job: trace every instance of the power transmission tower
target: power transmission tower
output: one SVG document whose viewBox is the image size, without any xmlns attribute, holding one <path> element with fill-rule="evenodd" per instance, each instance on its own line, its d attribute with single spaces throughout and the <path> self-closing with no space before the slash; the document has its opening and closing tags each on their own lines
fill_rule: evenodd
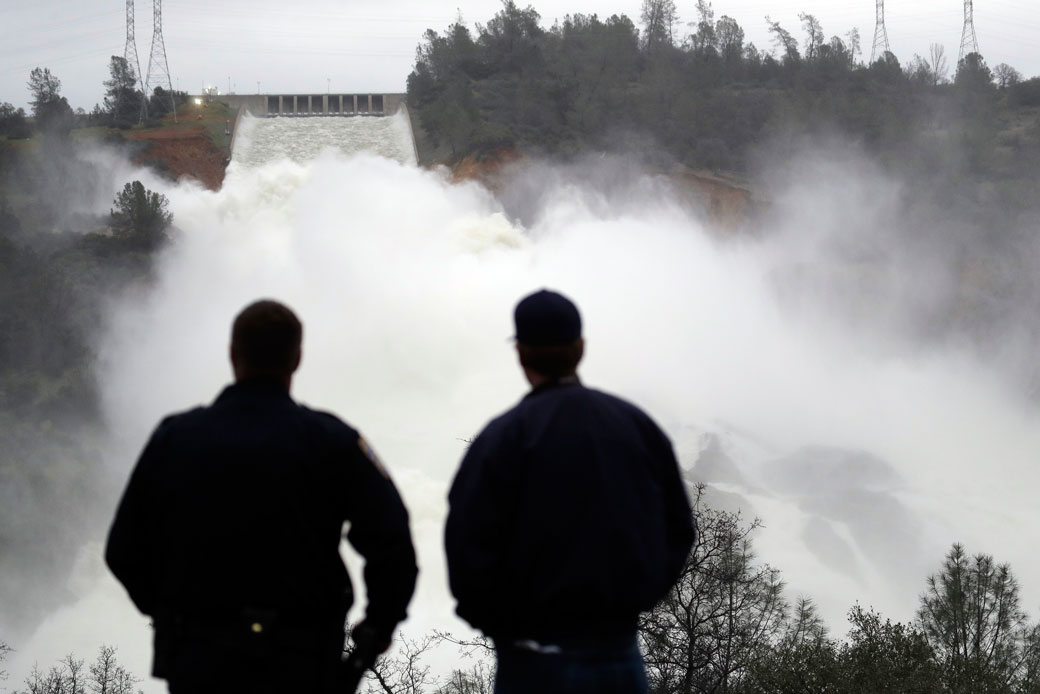
<svg viewBox="0 0 1040 694">
<path fill-rule="evenodd" d="M 145 90 L 144 77 L 141 72 L 138 55 L 136 47 L 135 32 L 134 0 L 126 0 L 126 43 L 124 51 L 124 58 L 127 62 L 129 68 L 133 70 L 135 77 L 135 81 L 139 83 L 142 90 Z"/>
<path fill-rule="evenodd" d="M 129 69 L 133 71 L 135 83 L 139 84 L 143 94 L 146 90 L 143 73 L 141 73 L 135 38 L 135 7 L 134 0 L 126 0 L 126 42 L 124 50 L 124 58 Z M 145 106 L 142 101 L 142 106 L 140 119 L 143 123 L 145 115 Z M 122 103 L 117 103 L 115 107 L 117 112 L 122 111 Z M 124 97 L 121 90 L 117 101 L 121 102 Z"/>
<path fill-rule="evenodd" d="M 145 84 L 145 100 L 149 99 L 149 93 L 153 87 L 163 87 L 169 94 L 175 122 L 176 122 L 176 107 L 162 32 L 162 0 L 153 0 L 153 35 L 147 77 Z"/>
<path fill-rule="evenodd" d="M 979 49 L 973 21 L 973 5 L 972 0 L 964 0 L 964 24 L 962 32 L 958 62 L 964 59 L 967 54 L 974 53 L 979 53 Z"/>
<path fill-rule="evenodd" d="M 870 63 L 872 64 L 890 51 L 889 42 L 885 25 L 884 14 L 884 0 L 876 0 L 876 25 L 871 56 Z"/>
</svg>

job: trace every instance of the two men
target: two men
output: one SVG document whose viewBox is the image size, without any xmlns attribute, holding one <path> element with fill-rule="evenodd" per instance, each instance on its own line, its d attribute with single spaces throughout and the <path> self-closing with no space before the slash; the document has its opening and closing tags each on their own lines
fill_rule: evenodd
<svg viewBox="0 0 1040 694">
<path fill-rule="evenodd" d="M 235 380 L 210 406 L 167 418 L 159 425 L 137 463 L 111 529 L 106 558 L 140 610 L 154 618 L 156 676 L 168 678 L 172 694 L 226 691 L 353 691 L 361 672 L 388 646 L 393 629 L 404 618 L 417 573 L 405 508 L 380 463 L 357 432 L 333 416 L 297 405 L 288 394 L 300 359 L 301 325 L 289 309 L 271 300 L 248 306 L 235 320 L 230 348 Z M 646 414 L 623 400 L 583 386 L 575 373 L 584 349 L 578 308 L 559 293 L 540 291 L 522 300 L 515 311 L 517 351 L 532 390 L 515 408 L 491 422 L 470 447 L 452 486 L 446 536 L 450 580 L 460 616 L 493 638 L 499 657 L 496 693 L 527 692 L 645 693 L 647 681 L 635 640 L 637 616 L 665 595 L 677 578 L 695 537 L 692 515 L 670 442 Z M 354 633 L 356 647 L 346 664 L 341 662 L 344 618 L 352 600 L 349 580 L 337 551 L 343 521 L 352 523 L 348 538 L 366 559 L 367 615 Z"/>
</svg>

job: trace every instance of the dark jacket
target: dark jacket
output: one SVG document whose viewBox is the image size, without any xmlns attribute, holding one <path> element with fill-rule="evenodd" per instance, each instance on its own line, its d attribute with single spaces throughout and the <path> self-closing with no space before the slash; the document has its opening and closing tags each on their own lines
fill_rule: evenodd
<svg viewBox="0 0 1040 694">
<path fill-rule="evenodd" d="M 393 484 L 358 432 L 331 414 L 314 411 L 293 401 L 284 387 L 272 383 L 246 382 L 228 386 L 211 405 L 166 418 L 152 435 L 134 469 L 111 528 L 105 560 L 142 612 L 155 617 L 157 645 L 165 641 L 163 630 L 221 627 L 255 619 L 292 635 L 297 643 L 301 634 L 338 635 L 337 653 L 342 649 L 344 618 L 353 598 L 350 581 L 338 550 L 344 522 L 350 521 L 349 541 L 365 558 L 365 581 L 368 595 L 367 622 L 387 637 L 406 614 L 417 572 L 407 513 Z"/>
<path fill-rule="evenodd" d="M 634 634 L 638 615 L 666 595 L 680 573 L 696 535 L 693 516 L 671 444 L 659 427 L 637 407 L 609 394 L 584 387 L 574 378 L 568 383 L 550 383 L 533 390 L 517 406 L 491 422 L 471 444 L 450 490 L 446 542 L 450 582 L 460 617 L 497 639 L 531 639 L 551 643 L 591 636 Z"/>
</svg>

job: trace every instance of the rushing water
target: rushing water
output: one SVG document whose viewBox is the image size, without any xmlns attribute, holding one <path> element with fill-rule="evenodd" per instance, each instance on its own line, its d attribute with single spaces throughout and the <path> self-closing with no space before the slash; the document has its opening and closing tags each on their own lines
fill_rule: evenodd
<svg viewBox="0 0 1040 694">
<path fill-rule="evenodd" d="M 476 184 L 451 184 L 442 172 L 417 169 L 406 120 L 399 118 L 247 119 L 238 137 L 225 186 L 217 194 L 186 185 L 165 187 L 181 234 L 164 255 L 155 287 L 115 305 L 99 350 L 113 466 L 124 476 L 152 427 L 164 414 L 210 400 L 230 376 L 225 353 L 230 320 L 241 307 L 261 295 L 280 298 L 296 309 L 305 323 L 304 356 L 293 394 L 307 404 L 334 411 L 359 428 L 379 451 L 410 508 L 422 571 L 406 631 L 414 636 L 432 628 L 466 630 L 454 617 L 446 582 L 441 538 L 447 488 L 465 445 L 489 417 L 512 405 L 526 390 L 508 339 L 513 302 L 530 290 L 549 285 L 571 295 L 583 310 L 588 348 L 581 375 L 589 384 L 622 394 L 647 408 L 670 433 L 691 480 L 712 483 L 715 503 L 742 507 L 766 523 L 756 540 L 759 555 L 782 571 L 792 594 L 813 596 L 838 635 L 844 633 L 844 612 L 857 600 L 898 621 L 911 618 L 925 579 L 954 540 L 1010 562 L 1024 585 L 1026 606 L 1040 597 L 1040 562 L 1035 555 L 1040 516 L 1033 494 L 1040 479 L 1040 418 L 972 357 L 923 347 L 879 351 L 870 327 L 837 318 L 826 326 L 800 319 L 778 297 L 775 280 L 786 255 L 753 240 L 721 241 L 658 180 L 599 159 L 590 170 L 533 167 L 524 184 L 531 194 L 518 215 L 508 215 L 496 197 Z M 86 548 L 69 589 L 77 601 L 51 617 L 19 651 L 45 664 L 71 650 L 88 657 L 101 642 L 119 646 L 125 662 L 142 675 L 149 660 L 148 625 L 103 568 L 98 544 Z M 16 687 L 32 662 L 14 659 L 10 670 Z M 803 212 L 819 220 L 829 202 L 821 195 Z M 840 209 L 836 216 L 872 213 Z M 357 581 L 357 558 L 347 554 Z"/>
<path fill-rule="evenodd" d="M 405 164 L 415 165 L 416 161 L 409 122 L 403 110 L 390 117 L 311 117 L 243 118 L 236 133 L 233 152 L 234 161 L 245 167 L 254 168 L 284 159 L 303 164 L 315 158 L 322 152 L 331 148 L 347 155 L 367 152 Z"/>
</svg>

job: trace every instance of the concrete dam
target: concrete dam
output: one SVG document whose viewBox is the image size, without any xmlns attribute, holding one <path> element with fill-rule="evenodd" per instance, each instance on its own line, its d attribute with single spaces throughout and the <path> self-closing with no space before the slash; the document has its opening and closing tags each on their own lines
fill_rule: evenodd
<svg viewBox="0 0 1040 694">
<path fill-rule="evenodd" d="M 197 102 L 219 101 L 238 111 L 234 123 L 227 123 L 232 135 L 228 158 L 250 166 L 284 157 L 301 163 L 315 157 L 322 149 L 331 147 L 350 154 L 368 151 L 403 163 L 418 164 L 418 159 L 412 121 L 404 93 L 358 93 L 225 95 L 202 95 L 190 97 Z"/>
<path fill-rule="evenodd" d="M 382 104 L 384 111 L 325 111 L 328 101 L 311 100 L 307 112 L 256 114 L 249 105 L 239 107 L 231 144 L 230 159 L 236 168 L 254 169 L 287 160 L 304 165 L 331 150 L 347 156 L 371 154 L 411 166 L 417 165 L 417 156 L 410 118 L 402 98 L 390 112 L 387 99 L 372 99 L 373 105 Z M 340 107 L 339 99 L 334 99 L 332 106 Z M 300 107 L 302 99 L 296 99 L 296 105 Z M 353 98 L 347 103 L 353 106 Z"/>
</svg>

